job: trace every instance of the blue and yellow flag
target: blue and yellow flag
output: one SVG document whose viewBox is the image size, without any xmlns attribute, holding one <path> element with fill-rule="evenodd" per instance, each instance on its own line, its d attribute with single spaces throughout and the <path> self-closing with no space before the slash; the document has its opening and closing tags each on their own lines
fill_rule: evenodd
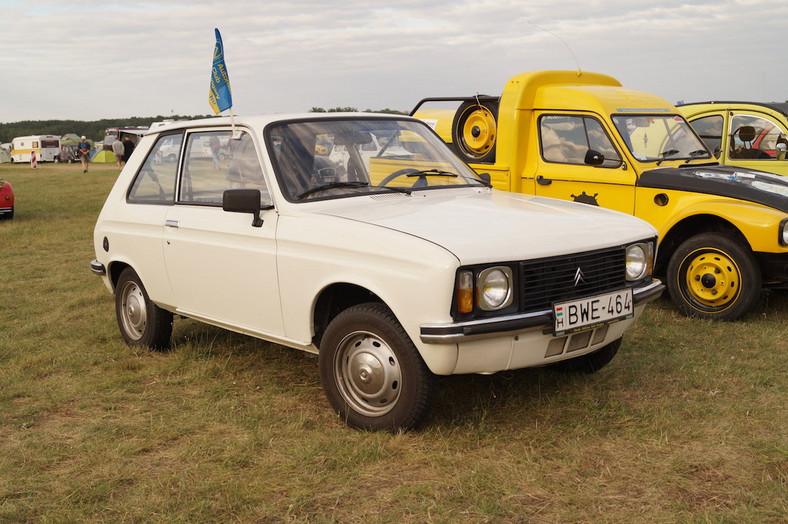
<svg viewBox="0 0 788 524">
<path fill-rule="evenodd" d="M 212 71 L 209 98 L 209 102 L 215 113 L 217 114 L 231 107 L 232 107 L 232 97 L 228 73 L 224 59 L 224 50 L 219 28 L 215 29 L 216 41 L 214 50 Z"/>
</svg>

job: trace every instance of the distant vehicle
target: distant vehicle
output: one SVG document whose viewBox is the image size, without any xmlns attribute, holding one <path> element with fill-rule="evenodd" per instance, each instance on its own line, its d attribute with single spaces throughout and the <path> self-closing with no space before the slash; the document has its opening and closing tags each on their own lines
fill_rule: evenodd
<svg viewBox="0 0 788 524">
<path fill-rule="evenodd" d="M 12 219 L 14 215 L 14 205 L 15 199 L 13 190 L 11 184 L 0 177 L 0 220 L 7 219 Z"/>
<path fill-rule="evenodd" d="M 71 163 L 75 162 L 79 160 L 78 151 L 78 145 L 72 144 L 62 145 L 61 146 L 60 154 L 55 158 L 55 162 L 66 162 Z"/>
<path fill-rule="evenodd" d="M 788 176 L 788 161 L 785 156 L 788 142 L 788 103 L 770 103 L 713 101 L 686 104 L 678 106 L 678 110 L 689 122 L 721 164 L 761 170 Z"/>
<path fill-rule="evenodd" d="M 117 127 L 107 128 L 105 131 L 105 135 L 103 141 L 103 150 L 111 150 L 113 141 L 125 139 L 124 137 L 129 136 L 132 141 L 136 145 L 143 134 L 148 131 L 148 127 L 135 126 L 137 127 Z"/>
<path fill-rule="evenodd" d="M 12 142 L 12 149 L 11 154 L 12 162 L 30 162 L 31 158 L 31 153 L 35 151 L 37 162 L 54 162 L 56 158 L 60 155 L 60 135 L 33 135 L 14 138 Z"/>
</svg>

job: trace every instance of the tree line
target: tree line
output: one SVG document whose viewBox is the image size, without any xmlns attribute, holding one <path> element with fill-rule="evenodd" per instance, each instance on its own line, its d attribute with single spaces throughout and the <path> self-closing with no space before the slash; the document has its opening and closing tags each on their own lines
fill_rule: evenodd
<svg viewBox="0 0 788 524">
<path fill-rule="evenodd" d="M 6 123 L 0 123 L 0 143 L 11 142 L 13 138 L 21 136 L 38 135 L 62 135 L 73 133 L 95 141 L 103 140 L 106 129 L 114 127 L 135 127 L 142 126 L 149 127 L 152 123 L 168 119 L 180 120 L 189 119 L 206 118 L 211 115 L 197 116 L 189 116 L 173 115 L 165 117 L 160 115 L 153 117 L 137 117 L 110 119 L 104 119 L 92 121 L 64 120 L 31 120 Z"/>
<path fill-rule="evenodd" d="M 111 119 L 104 119 L 92 121 L 66 120 L 30 120 L 7 123 L 0 123 L 0 143 L 10 142 L 16 137 L 34 135 L 63 135 L 71 133 L 96 141 L 103 140 L 106 128 L 116 127 L 149 127 L 152 123 L 167 120 L 190 120 L 211 117 L 215 115 L 201 115 L 187 116 L 177 115 L 163 116 L 159 115 L 154 117 L 135 117 Z M 310 112 L 358 112 L 358 108 L 350 107 L 338 107 L 327 109 L 319 107 L 312 107 Z M 398 114 L 408 114 L 403 112 L 386 108 L 375 112 Z M 373 112 L 368 109 L 364 112 Z"/>
</svg>

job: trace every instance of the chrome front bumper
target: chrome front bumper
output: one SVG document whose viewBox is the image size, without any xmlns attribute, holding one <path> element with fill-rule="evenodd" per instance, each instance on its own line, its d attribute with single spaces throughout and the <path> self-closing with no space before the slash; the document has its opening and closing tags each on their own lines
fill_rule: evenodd
<svg viewBox="0 0 788 524">
<path fill-rule="evenodd" d="M 494 318 L 444 324 L 425 324 L 420 327 L 420 338 L 422 342 L 430 344 L 450 344 L 485 338 L 504 336 L 540 328 L 552 331 L 553 323 L 553 313 L 552 308 L 540 311 Z M 649 283 L 633 289 L 633 299 L 636 306 L 655 300 L 660 297 L 665 287 L 660 280 L 654 279 Z"/>
</svg>

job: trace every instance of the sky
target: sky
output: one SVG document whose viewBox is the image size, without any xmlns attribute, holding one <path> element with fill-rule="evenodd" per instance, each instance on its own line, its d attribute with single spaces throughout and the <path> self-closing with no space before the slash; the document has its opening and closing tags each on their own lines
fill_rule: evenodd
<svg viewBox="0 0 788 524">
<path fill-rule="evenodd" d="M 625 87 L 655 93 L 672 103 L 711 100 L 788 101 L 788 70 L 785 57 L 788 45 L 788 1 L 758 0 L 643 1 L 463 0 L 332 1 L 186 0 L 148 1 L 0 0 L 0 122 L 59 119 L 87 120 L 213 113 L 207 100 L 216 27 L 221 31 L 236 115 L 303 112 L 313 107 L 411 110 L 420 99 L 430 96 L 500 95 L 507 80 L 520 72 L 549 69 L 594 71 L 616 77 Z"/>
</svg>

